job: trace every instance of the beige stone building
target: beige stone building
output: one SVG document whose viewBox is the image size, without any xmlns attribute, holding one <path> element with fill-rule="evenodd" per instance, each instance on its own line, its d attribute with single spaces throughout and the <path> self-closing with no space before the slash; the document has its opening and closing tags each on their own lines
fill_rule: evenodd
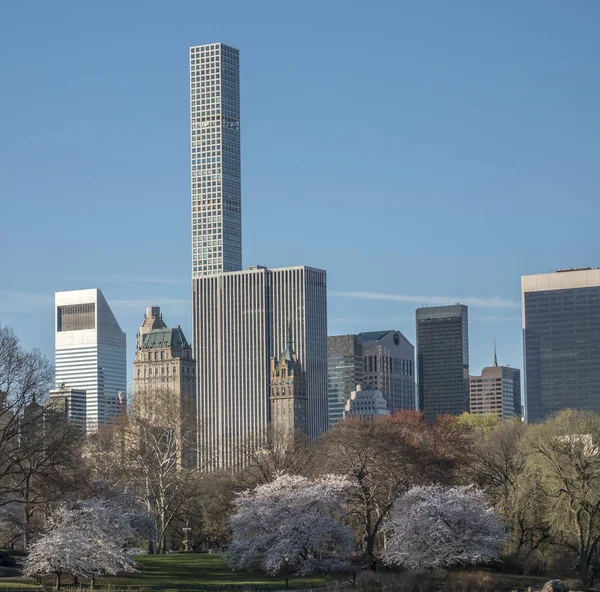
<svg viewBox="0 0 600 592">
<path fill-rule="evenodd" d="M 288 330 L 288 342 L 285 348 L 278 358 L 272 356 L 270 364 L 270 389 L 271 423 L 274 432 L 289 437 L 293 436 L 297 429 L 306 434 L 307 429 L 307 403 L 306 382 L 303 370 L 296 354 L 293 350 L 290 332 Z"/>
<path fill-rule="evenodd" d="M 182 449 L 182 464 L 194 464 L 196 460 L 196 363 L 192 355 L 192 349 L 179 326 L 168 328 L 162 318 L 159 307 L 152 306 L 147 308 L 146 314 L 138 335 L 134 365 L 134 414 L 155 424 L 159 427 L 172 427 L 176 430 Z"/>
<path fill-rule="evenodd" d="M 496 352 L 494 346 L 494 366 L 483 368 L 481 376 L 470 376 L 470 412 L 474 414 L 495 414 L 501 419 L 509 419 L 520 416 L 521 410 L 520 400 L 521 396 L 520 387 L 520 369 L 503 366 L 498 366 Z"/>
</svg>

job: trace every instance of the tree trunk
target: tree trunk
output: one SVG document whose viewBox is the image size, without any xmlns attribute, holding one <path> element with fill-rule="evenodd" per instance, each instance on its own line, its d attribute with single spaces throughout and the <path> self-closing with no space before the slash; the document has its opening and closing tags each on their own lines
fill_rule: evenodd
<svg viewBox="0 0 600 592">
<path fill-rule="evenodd" d="M 376 533 L 368 533 L 366 537 L 366 553 L 369 558 L 373 558 L 374 554 L 374 550 L 376 538 Z"/>
<path fill-rule="evenodd" d="M 23 492 L 23 511 L 24 525 L 23 538 L 24 550 L 27 551 L 29 547 L 30 539 L 30 507 L 29 503 L 30 483 L 30 478 L 28 475 L 25 480 L 25 486 Z"/>
<path fill-rule="evenodd" d="M 589 571 L 590 555 L 587 550 L 581 550 L 579 554 L 579 566 L 580 578 L 583 584 L 587 586 L 589 583 Z"/>
<path fill-rule="evenodd" d="M 60 572 L 56 572 L 56 577 L 57 575 L 56 581 L 56 585 L 55 589 L 58 590 L 60 589 L 61 581 L 61 574 Z"/>
<path fill-rule="evenodd" d="M 285 581 L 285 588 L 288 589 L 289 589 L 289 578 L 287 573 L 286 572 Z"/>
</svg>

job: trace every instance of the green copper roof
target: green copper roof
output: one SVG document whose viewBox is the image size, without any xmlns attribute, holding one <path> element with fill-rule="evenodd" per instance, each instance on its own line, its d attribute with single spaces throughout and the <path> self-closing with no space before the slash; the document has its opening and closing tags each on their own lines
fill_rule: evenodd
<svg viewBox="0 0 600 592">
<path fill-rule="evenodd" d="M 190 348 L 180 327 L 175 328 L 156 329 L 149 332 L 143 336 L 142 349 L 164 349 L 169 348 L 177 350 L 188 349 Z"/>
</svg>

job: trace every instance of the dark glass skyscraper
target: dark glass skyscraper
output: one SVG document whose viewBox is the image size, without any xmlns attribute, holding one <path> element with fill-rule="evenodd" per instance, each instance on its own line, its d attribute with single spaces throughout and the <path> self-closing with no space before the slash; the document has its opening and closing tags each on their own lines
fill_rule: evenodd
<svg viewBox="0 0 600 592">
<path fill-rule="evenodd" d="M 469 363 L 468 340 L 468 306 L 457 304 L 452 306 L 418 308 L 416 312 L 417 364 L 419 407 L 424 413 L 426 420 L 432 420 L 440 414 L 448 414 L 457 415 L 469 410 Z"/>
<path fill-rule="evenodd" d="M 343 418 L 345 404 L 351 392 L 355 390 L 357 385 L 362 384 L 364 373 L 363 369 L 362 348 L 360 341 L 356 335 L 328 336 L 328 417 L 330 428 Z"/>
<path fill-rule="evenodd" d="M 600 269 L 579 269 L 522 277 L 523 336 L 525 391 L 525 417 L 528 422 L 542 421 L 549 415 L 565 408 L 585 409 L 600 412 Z"/>
</svg>

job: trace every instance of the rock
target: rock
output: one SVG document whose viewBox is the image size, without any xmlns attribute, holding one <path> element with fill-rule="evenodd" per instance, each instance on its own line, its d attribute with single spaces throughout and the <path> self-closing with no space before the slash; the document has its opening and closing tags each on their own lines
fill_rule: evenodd
<svg viewBox="0 0 600 592">
<path fill-rule="evenodd" d="M 560 580 L 551 580 L 546 583 L 542 588 L 542 592 L 568 592 L 567 586 Z"/>
</svg>

